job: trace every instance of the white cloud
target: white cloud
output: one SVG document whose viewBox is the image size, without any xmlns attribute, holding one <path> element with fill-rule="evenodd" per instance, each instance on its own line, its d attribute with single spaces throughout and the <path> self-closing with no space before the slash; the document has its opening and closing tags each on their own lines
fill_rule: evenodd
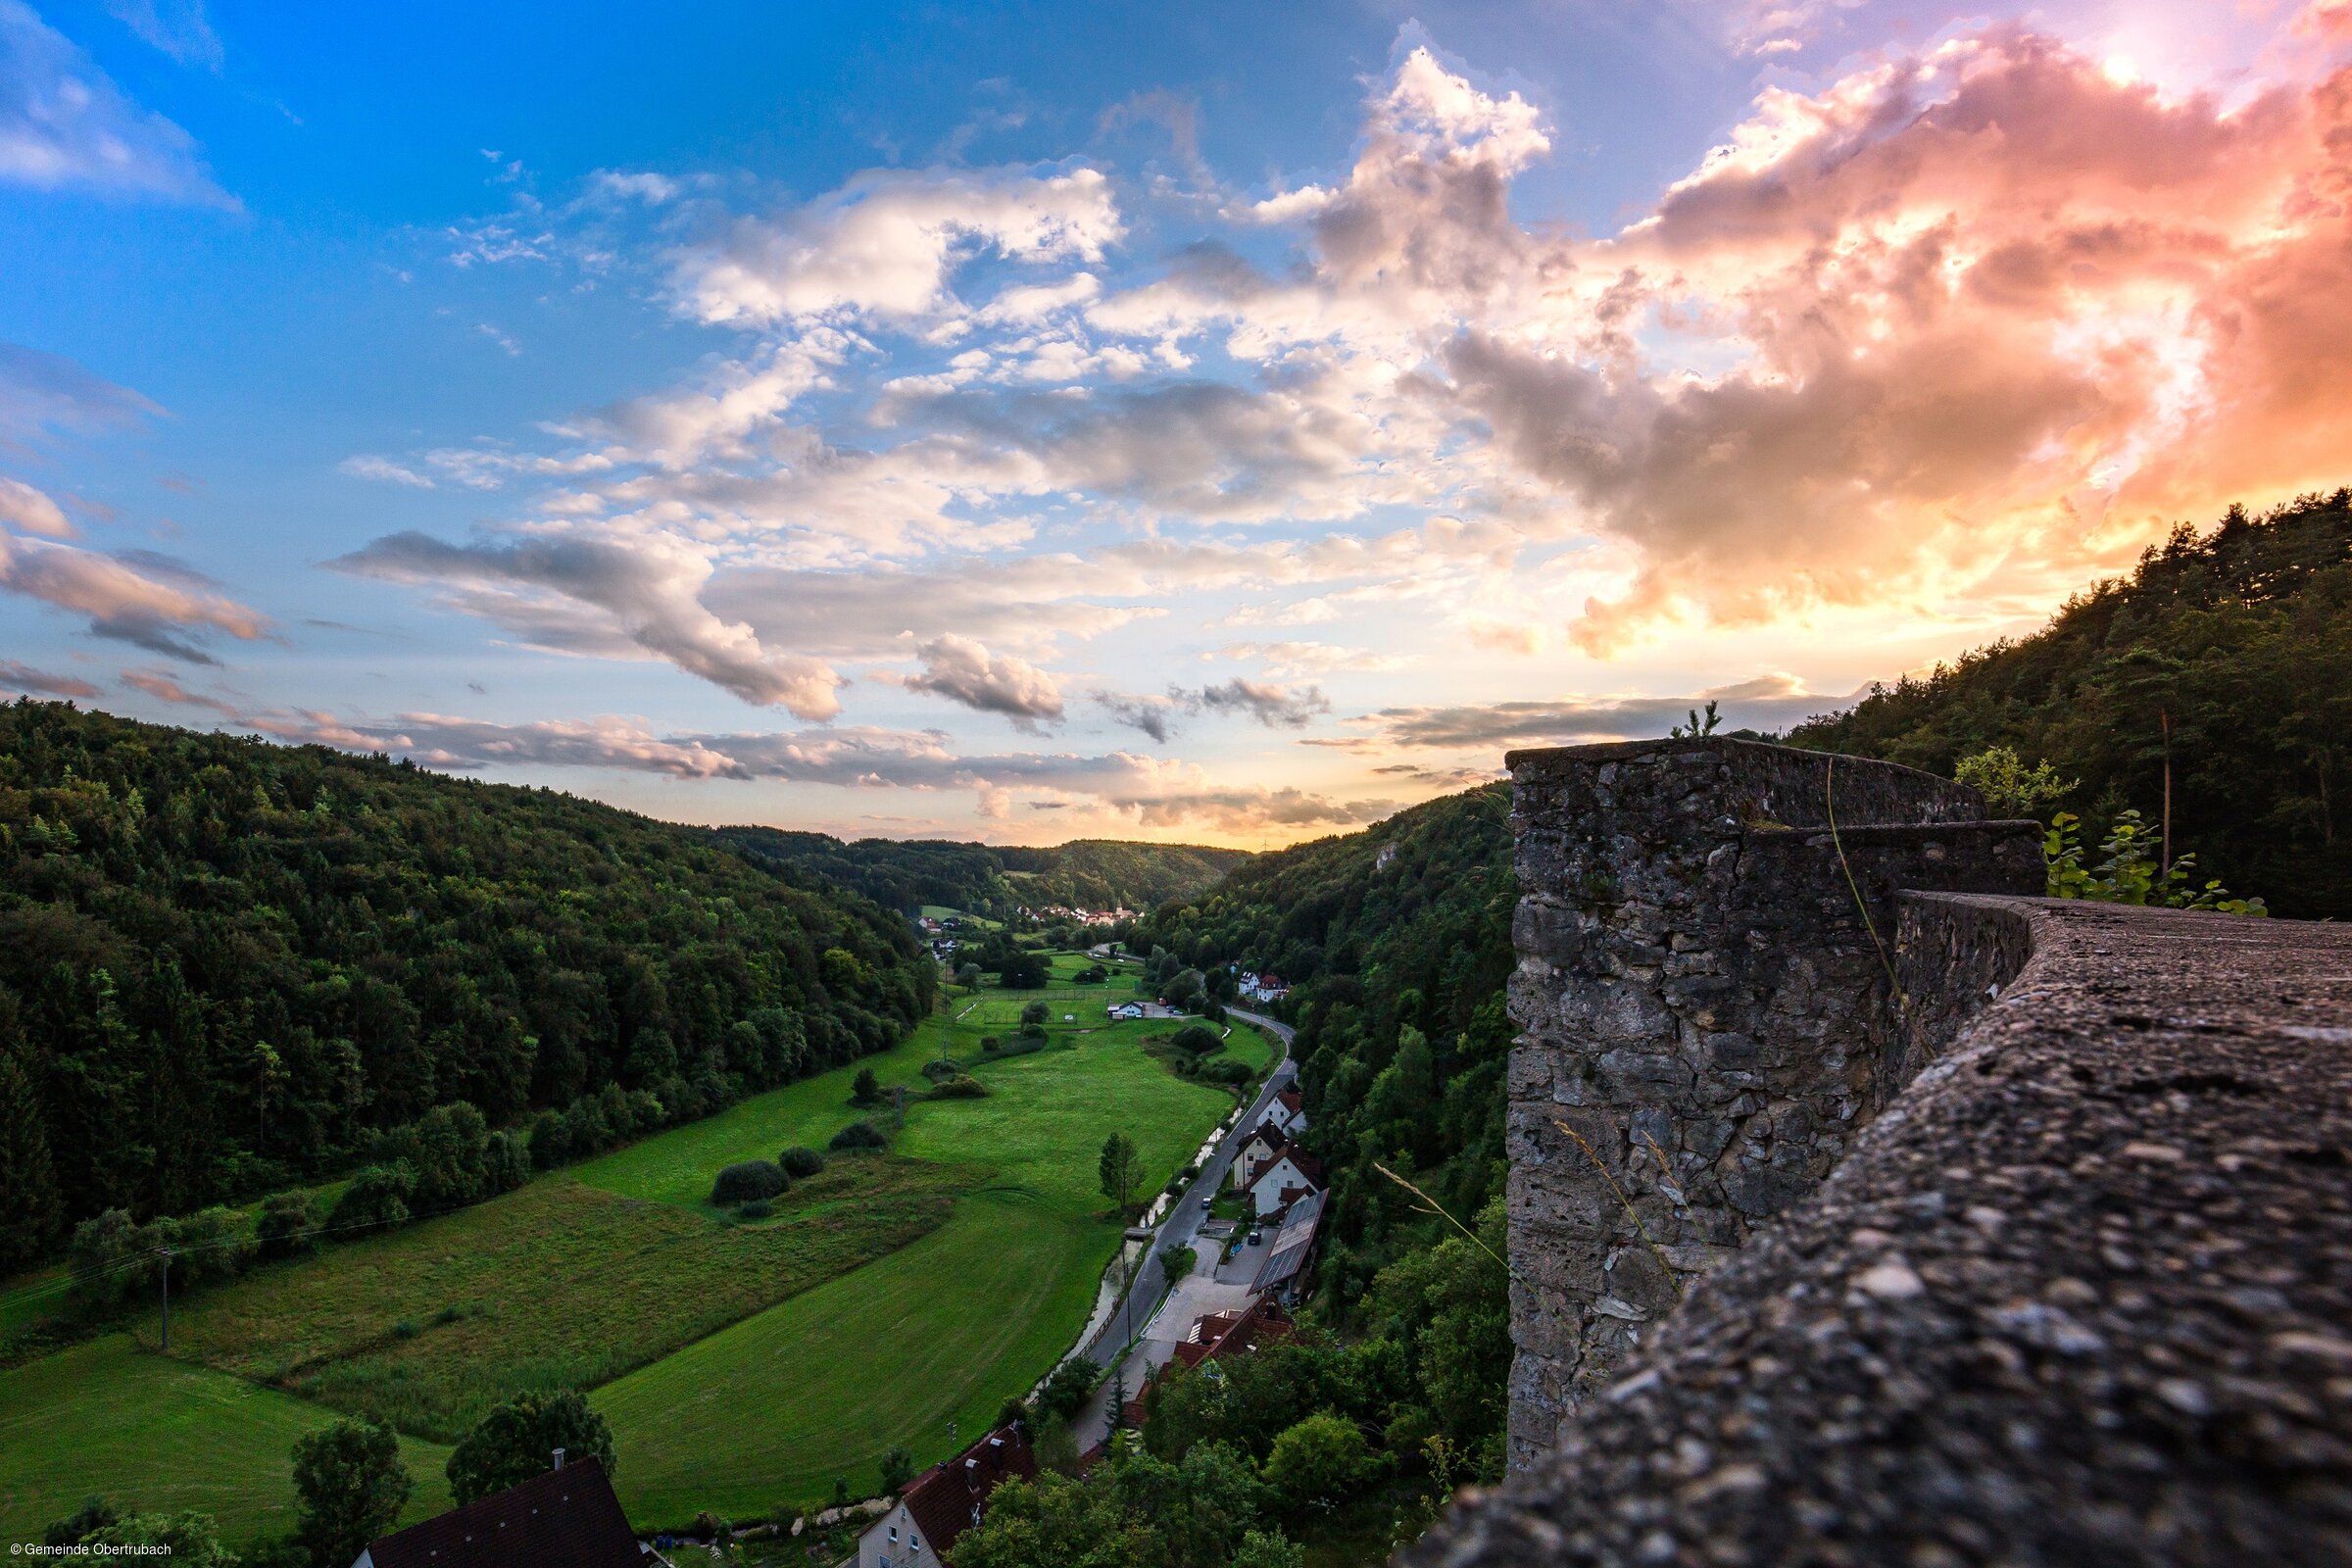
<svg viewBox="0 0 2352 1568">
<path fill-rule="evenodd" d="M 247 642 L 264 636 L 267 623 L 260 613 L 217 591 L 217 585 L 166 559 L 135 552 L 119 557 L 100 555 L 72 545 L 0 534 L 0 590 L 18 593 L 89 617 L 89 632 L 197 662 L 215 661 L 189 638 L 219 631 Z"/>
<path fill-rule="evenodd" d="M 1034 732 L 1041 721 L 1058 721 L 1063 715 L 1062 697 L 1050 675 L 1024 661 L 1004 654 L 992 655 L 983 644 L 950 633 L 920 645 L 916 651 L 925 665 L 922 673 L 904 682 L 910 689 L 935 694 L 981 711 L 1000 713 L 1009 718 L 1016 728 Z"/>
<path fill-rule="evenodd" d="M 699 598 L 713 569 L 707 551 L 669 535 L 623 536 L 579 528 L 452 546 L 415 532 L 392 535 L 327 564 L 337 569 L 390 581 L 438 585 L 454 607 L 497 620 L 527 640 L 556 651 L 611 657 L 623 648 L 664 660 L 757 706 L 781 706 L 803 719 L 830 718 L 841 709 L 835 694 L 842 678 L 820 660 L 768 650 L 750 626 L 715 616 Z"/>
<path fill-rule="evenodd" d="M 141 39 L 183 65 L 200 66 L 218 74 L 223 64 L 222 44 L 211 24 L 204 0 L 105 0 L 106 10 Z"/>
<path fill-rule="evenodd" d="M 1020 262 L 1097 261 L 1123 231 L 1108 182 L 1100 172 L 1082 168 L 1050 175 L 1009 169 L 984 172 L 878 171 L 858 176 L 840 189 L 779 219 L 738 218 L 715 241 L 688 249 L 677 262 L 676 285 L 689 310 L 705 321 L 755 325 L 837 316 L 921 317 L 948 306 L 951 275 L 961 261 L 983 248 Z"/>
<path fill-rule="evenodd" d="M 152 402 L 135 392 L 95 376 L 69 359 L 0 341 L 0 451 L 36 442 L 61 433 L 85 434 L 127 424 L 161 412 Z"/>
<path fill-rule="evenodd" d="M 352 477 L 423 489 L 436 488 L 433 479 L 406 466 L 376 455 L 355 455 L 338 464 L 338 471 Z"/>
<path fill-rule="evenodd" d="M 31 485 L 0 475 L 0 520 L 32 533 L 60 539 L 73 537 L 75 531 L 54 499 Z"/>
<path fill-rule="evenodd" d="M 215 184 L 192 138 L 176 124 L 132 103 L 75 45 L 50 27 L 22 0 L 0 0 L 0 180 L 45 190 L 79 188 L 113 194 L 228 206 L 236 203 Z"/>
</svg>

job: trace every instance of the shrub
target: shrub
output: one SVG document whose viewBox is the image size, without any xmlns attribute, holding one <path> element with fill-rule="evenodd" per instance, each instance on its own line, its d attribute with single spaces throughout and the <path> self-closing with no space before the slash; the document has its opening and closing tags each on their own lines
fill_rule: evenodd
<svg viewBox="0 0 2352 1568">
<path fill-rule="evenodd" d="M 1023 1025 L 1042 1024 L 1048 1020 L 1050 1013 L 1049 1005 L 1044 1001 L 1035 1001 L 1024 1005 L 1020 1015 L 1020 1021 Z"/>
<path fill-rule="evenodd" d="M 838 1152 L 879 1151 L 887 1147 L 887 1138 L 869 1122 L 859 1121 L 847 1125 L 829 1141 L 827 1149 Z"/>
<path fill-rule="evenodd" d="M 1292 1507 L 1330 1507 L 1356 1493 L 1378 1470 L 1381 1456 L 1373 1454 L 1356 1423 L 1337 1413 L 1326 1411 L 1309 1416 L 1281 1433 L 1275 1440 L 1262 1468 L 1263 1478 Z"/>
<path fill-rule="evenodd" d="M 1018 1032 L 1021 1040 L 1042 1043 L 1047 1037 L 1047 1032 L 1042 1024 L 1031 1022 L 1023 1023 Z"/>
<path fill-rule="evenodd" d="M 739 1217 L 750 1220 L 761 1220 L 772 1216 L 775 1210 L 772 1203 L 765 1200 L 755 1200 L 742 1204 L 737 1211 Z"/>
<path fill-rule="evenodd" d="M 1000 1037 L 991 1035 L 982 1037 L 981 1046 L 984 1053 L 994 1054 L 1002 1050 L 1002 1041 Z"/>
<path fill-rule="evenodd" d="M 934 1083 L 942 1082 L 948 1079 L 961 1075 L 963 1071 L 962 1065 L 949 1057 L 940 1057 L 924 1064 L 920 1070 L 924 1077 Z"/>
<path fill-rule="evenodd" d="M 710 1200 L 715 1204 L 728 1205 L 778 1197 L 788 1189 L 789 1179 L 777 1163 L 765 1160 L 751 1160 L 728 1165 L 719 1172 L 713 1184 Z"/>
<path fill-rule="evenodd" d="M 824 1156 L 816 1151 L 803 1146 L 795 1146 L 782 1151 L 778 1162 L 788 1176 L 797 1180 L 816 1175 L 824 1168 Z"/>
<path fill-rule="evenodd" d="M 1074 1417 L 1083 1407 L 1103 1373 L 1101 1365 L 1086 1356 L 1075 1356 L 1054 1369 L 1038 1393 L 1036 1403 L 1042 1411 L 1058 1416 L 1066 1422 Z"/>
<path fill-rule="evenodd" d="M 871 1106 L 881 1099 L 881 1091 L 875 1071 L 869 1066 L 859 1069 L 854 1081 L 851 1099 L 853 1104 L 860 1106 Z"/>
<path fill-rule="evenodd" d="M 396 1226 L 406 1223 L 411 1215 L 409 1200 L 416 1189 L 415 1172 L 405 1161 L 396 1160 L 389 1165 L 371 1165 L 359 1172 L 336 1204 L 329 1224 L 337 1231 L 353 1231 Z"/>
<path fill-rule="evenodd" d="M 1227 1057 L 1201 1063 L 1197 1070 L 1196 1076 L 1202 1081 L 1239 1087 L 1252 1081 L 1254 1074 L 1249 1064 L 1236 1058 Z"/>
<path fill-rule="evenodd" d="M 936 1099 L 970 1099 L 987 1098 L 989 1090 L 978 1080 L 968 1075 L 959 1074 L 937 1084 L 930 1093 L 930 1097 Z"/>
<path fill-rule="evenodd" d="M 1197 1056 L 1221 1049 L 1223 1042 L 1216 1030 L 1200 1023 L 1189 1023 L 1173 1037 L 1173 1043 L 1177 1048 Z"/>
<path fill-rule="evenodd" d="M 271 1260 L 301 1255 L 317 1250 L 320 1215 L 316 1201 L 308 1193 L 288 1192 L 270 1195 L 265 1199 L 257 1217 L 256 1232 L 261 1258 Z"/>
<path fill-rule="evenodd" d="M 553 1448 L 564 1447 L 569 1460 L 597 1457 L 610 1477 L 614 1471 L 614 1453 L 609 1425 L 577 1392 L 566 1390 L 551 1393 L 522 1392 L 489 1411 L 454 1448 L 446 1467 L 454 1498 L 462 1505 L 543 1474 L 549 1469 Z"/>
</svg>

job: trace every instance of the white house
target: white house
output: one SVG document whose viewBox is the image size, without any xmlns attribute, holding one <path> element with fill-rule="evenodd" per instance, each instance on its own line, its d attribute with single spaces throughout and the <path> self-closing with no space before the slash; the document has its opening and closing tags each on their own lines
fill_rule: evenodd
<svg viewBox="0 0 2352 1568">
<path fill-rule="evenodd" d="M 1144 1018 L 1144 1009 L 1140 1004 L 1131 1002 L 1110 1005 L 1107 1010 L 1110 1018 L 1117 1020 L 1130 1020 Z"/>
<path fill-rule="evenodd" d="M 1285 1089 L 1278 1094 L 1267 1108 L 1267 1120 L 1288 1138 L 1294 1138 L 1307 1127 L 1307 1118 L 1302 1108 L 1302 1098 L 1296 1089 Z"/>
<path fill-rule="evenodd" d="M 1287 1208 L 1298 1200 L 1322 1191 L 1324 1172 L 1319 1162 L 1295 1146 L 1285 1144 L 1254 1173 L 1246 1190 L 1250 1198 L 1254 1214 L 1263 1219 Z"/>
<path fill-rule="evenodd" d="M 932 1468 L 907 1486 L 895 1504 L 864 1531 L 858 1539 L 858 1568 L 940 1568 L 944 1555 L 964 1531 L 981 1522 L 989 1495 L 1007 1478 L 1035 1479 L 1038 1470 L 1030 1446 L 1017 1427 L 1007 1426 L 994 1431 L 960 1454 Z"/>
<path fill-rule="evenodd" d="M 1269 1117 L 1254 1129 L 1237 1150 L 1232 1166 L 1233 1180 L 1237 1189 L 1246 1191 L 1253 1180 L 1258 1169 L 1287 1143 L 1280 1126 Z"/>
</svg>

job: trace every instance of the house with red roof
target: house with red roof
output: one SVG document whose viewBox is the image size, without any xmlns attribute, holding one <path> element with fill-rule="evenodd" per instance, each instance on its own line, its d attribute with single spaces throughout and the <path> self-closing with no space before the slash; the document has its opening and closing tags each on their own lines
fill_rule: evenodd
<svg viewBox="0 0 2352 1568">
<path fill-rule="evenodd" d="M 1008 1425 L 992 1432 L 959 1454 L 921 1474 L 905 1489 L 895 1504 L 862 1533 L 858 1541 L 858 1568 L 937 1568 L 956 1540 L 983 1518 L 989 1496 L 1007 1479 L 1034 1480 L 1039 1471 L 1030 1443 L 1017 1426 Z"/>
<path fill-rule="evenodd" d="M 1245 1308 L 1206 1313 L 1195 1321 L 1186 1341 L 1175 1347 L 1174 1359 L 1190 1368 L 1223 1355 L 1253 1350 L 1259 1346 L 1289 1337 L 1295 1326 L 1288 1313 L 1271 1299 L 1259 1298 Z"/>
</svg>

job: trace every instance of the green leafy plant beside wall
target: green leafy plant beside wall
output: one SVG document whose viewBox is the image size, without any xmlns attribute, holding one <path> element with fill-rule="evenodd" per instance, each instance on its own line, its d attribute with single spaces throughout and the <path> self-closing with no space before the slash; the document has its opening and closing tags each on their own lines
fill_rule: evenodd
<svg viewBox="0 0 2352 1568">
<path fill-rule="evenodd" d="M 2136 808 L 2121 811 L 2098 851 L 2104 858 L 2095 867 L 2084 868 L 2080 819 L 2070 812 L 2058 812 L 2044 836 L 2044 854 L 2050 897 L 2263 916 L 2269 913 L 2262 898 L 2234 898 L 2217 879 L 2194 885 L 2194 854 L 2182 855 L 2165 868 L 2151 852 L 2158 838 L 2145 824 Z"/>
</svg>

